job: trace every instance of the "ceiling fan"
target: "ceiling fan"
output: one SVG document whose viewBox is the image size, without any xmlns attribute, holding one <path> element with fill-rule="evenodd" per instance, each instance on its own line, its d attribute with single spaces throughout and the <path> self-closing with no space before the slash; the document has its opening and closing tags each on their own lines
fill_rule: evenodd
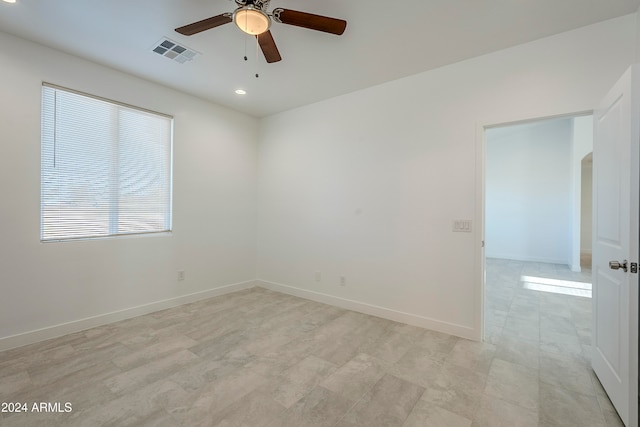
<svg viewBox="0 0 640 427">
<path fill-rule="evenodd" d="M 345 20 L 322 16 L 304 12 L 280 8 L 273 9 L 270 14 L 266 11 L 271 0 L 234 0 L 238 6 L 232 13 L 225 13 L 190 24 L 175 29 L 175 31 L 183 35 L 190 36 L 228 23 L 233 22 L 245 33 L 256 36 L 261 49 L 268 63 L 278 62 L 282 59 L 269 29 L 273 21 L 337 35 L 341 35 L 345 31 L 347 23 Z"/>
</svg>

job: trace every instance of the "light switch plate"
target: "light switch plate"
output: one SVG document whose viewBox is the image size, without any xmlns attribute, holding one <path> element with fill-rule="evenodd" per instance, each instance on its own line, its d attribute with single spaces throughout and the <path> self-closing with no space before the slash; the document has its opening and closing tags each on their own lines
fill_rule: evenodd
<svg viewBox="0 0 640 427">
<path fill-rule="evenodd" d="M 453 231 L 456 232 L 471 232 L 472 230 L 472 221 L 470 220 L 454 220 L 453 223 Z"/>
</svg>

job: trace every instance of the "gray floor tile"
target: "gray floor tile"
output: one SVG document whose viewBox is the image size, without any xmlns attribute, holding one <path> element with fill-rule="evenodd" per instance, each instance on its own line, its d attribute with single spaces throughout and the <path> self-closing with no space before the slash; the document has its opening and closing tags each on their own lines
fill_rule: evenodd
<svg viewBox="0 0 640 427">
<path fill-rule="evenodd" d="M 115 393 L 122 394 L 160 379 L 168 377 L 181 368 L 193 363 L 197 363 L 199 358 L 188 350 L 182 350 L 155 360 L 151 362 L 123 372 L 104 381 L 105 384 Z"/>
<path fill-rule="evenodd" d="M 340 421 L 336 426 L 361 426 L 365 427 L 378 426 L 401 426 L 409 415 L 420 397 L 424 393 L 424 388 L 390 375 L 385 375 Z"/>
<path fill-rule="evenodd" d="M 501 336 L 497 343 L 496 348 L 495 357 L 500 359 L 506 361 L 529 367 L 532 369 L 537 370 L 539 366 L 539 359 L 540 347 L 538 342 L 527 340 L 523 338 L 519 339 L 511 336 Z"/>
<path fill-rule="evenodd" d="M 470 427 L 472 422 L 470 419 L 466 418 L 430 403 L 424 401 L 420 401 L 415 405 L 413 410 L 403 425 L 403 427 Z"/>
<path fill-rule="evenodd" d="M 389 372 L 397 377 L 414 383 L 427 388 L 431 386 L 439 378 L 445 356 L 435 355 L 429 353 L 421 346 L 413 346 L 399 361 L 388 368 Z"/>
<path fill-rule="evenodd" d="M 273 400 L 269 394 L 265 393 L 261 388 L 250 393 L 217 414 L 211 420 L 211 425 L 218 427 L 265 427 L 269 425 L 282 414 L 286 412 L 286 408 Z"/>
<path fill-rule="evenodd" d="M 480 406 L 473 419 L 472 427 L 538 427 L 538 411 L 524 408 L 507 401 L 497 398 L 489 396 L 484 396 L 480 404 Z"/>
<path fill-rule="evenodd" d="M 355 403 L 322 387 L 316 387 L 293 405 L 288 411 L 281 415 L 273 422 L 269 424 L 269 427 L 331 427 L 336 425 L 350 409 Z"/>
<path fill-rule="evenodd" d="M 121 369 L 130 369 L 144 364 L 150 361 L 179 350 L 185 350 L 193 346 L 198 344 L 198 342 L 184 335 L 176 334 L 177 335 L 164 338 L 151 345 L 146 345 L 138 350 L 112 359 L 113 363 Z"/>
<path fill-rule="evenodd" d="M 488 372 L 492 363 L 496 350 L 496 346 L 485 342 L 477 342 L 463 339 L 459 339 L 456 343 L 446 359 L 447 362 L 460 367 L 479 372 L 484 373 Z"/>
<path fill-rule="evenodd" d="M 276 378 L 274 386 L 269 391 L 274 400 L 282 404 L 285 408 L 289 408 L 325 379 L 336 371 L 337 367 L 332 363 L 312 355 L 307 357 L 294 366 L 283 372 L 279 378 Z"/>
<path fill-rule="evenodd" d="M 540 388 L 540 425 L 547 427 L 598 427 L 605 426 L 605 420 L 595 396 L 589 396 L 567 390 L 563 388 L 541 383 Z"/>
<path fill-rule="evenodd" d="M 568 355 L 549 353 L 542 351 L 540 355 L 540 381 L 550 385 L 563 388 L 587 395 L 595 396 L 595 390 L 593 386 L 589 367 L 585 366 L 582 359 L 577 359 Z"/>
<path fill-rule="evenodd" d="M 134 426 L 139 425 L 153 418 L 157 418 L 159 414 L 169 415 L 164 411 L 183 404 L 188 400 L 189 396 L 181 387 L 170 381 L 161 380 L 140 388 L 131 393 L 98 406 L 79 410 L 74 412 L 67 425 L 80 427 L 89 425 L 112 426 Z"/>
<path fill-rule="evenodd" d="M 239 369 L 206 385 L 198 390 L 189 393 L 190 398 L 185 406 L 176 408 L 174 412 L 174 416 L 180 419 L 184 425 L 210 425 L 210 421 L 216 417 L 231 405 L 238 401 L 253 391 L 267 384 L 267 379 L 260 375 L 250 370 L 244 369 Z"/>
<path fill-rule="evenodd" d="M 370 341 L 365 343 L 358 348 L 359 352 L 364 353 L 389 363 L 395 363 L 407 353 L 414 344 L 416 337 L 412 337 L 409 335 L 398 332 L 394 329 L 388 329 L 379 339 Z"/>
<path fill-rule="evenodd" d="M 446 361 L 437 379 L 431 382 L 427 388 L 421 399 L 458 415 L 471 419 L 476 411 L 483 395 L 487 380 L 487 374 L 459 367 Z"/>
<path fill-rule="evenodd" d="M 539 384 L 537 371 L 524 366 L 504 361 L 500 359 L 494 359 L 488 377 L 485 392 L 486 394 L 515 404 L 522 407 L 533 410 L 537 410 L 539 406 Z"/>
<path fill-rule="evenodd" d="M 568 334 L 553 332 L 542 331 L 540 341 L 540 350 L 546 352 L 567 355 L 578 358 L 582 356 L 583 353 L 582 344 L 576 334 Z"/>
<path fill-rule="evenodd" d="M 382 362 L 375 358 L 366 354 L 362 353 L 352 359 L 320 383 L 321 386 L 336 393 L 349 400 L 355 402 L 361 399 L 363 395 L 369 391 L 385 374 L 385 370 Z"/>
</svg>

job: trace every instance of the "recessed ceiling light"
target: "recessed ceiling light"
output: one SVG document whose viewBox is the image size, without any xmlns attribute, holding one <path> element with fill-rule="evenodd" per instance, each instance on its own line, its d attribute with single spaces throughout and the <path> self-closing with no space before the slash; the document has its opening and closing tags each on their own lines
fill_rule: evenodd
<svg viewBox="0 0 640 427">
<path fill-rule="evenodd" d="M 16 3 L 16 0 L 3 0 L 4 2 L 9 3 Z"/>
<path fill-rule="evenodd" d="M 241 89 L 237 89 L 236 91 L 235 89 L 235 93 L 239 95 L 245 95 L 247 92 L 245 90 Z"/>
</svg>

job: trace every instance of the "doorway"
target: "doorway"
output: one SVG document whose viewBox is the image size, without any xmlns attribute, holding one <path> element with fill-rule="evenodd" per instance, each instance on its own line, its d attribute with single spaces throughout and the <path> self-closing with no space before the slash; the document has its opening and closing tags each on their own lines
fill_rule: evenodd
<svg viewBox="0 0 640 427">
<path fill-rule="evenodd" d="M 591 281 L 586 238 L 591 226 L 591 211 L 585 207 L 591 201 L 581 193 L 591 191 L 586 159 L 592 151 L 593 137 L 592 115 L 578 115 L 542 119 L 485 128 L 485 179 L 484 183 L 485 253 L 485 340 L 496 344 L 510 337 L 529 338 L 529 343 L 582 357 L 582 346 L 590 343 L 590 314 Z"/>
<path fill-rule="evenodd" d="M 540 398 L 553 400 L 572 407 L 576 413 L 584 413 L 585 408 L 578 407 L 575 396 L 589 396 L 596 403 L 591 418 L 606 420 L 617 419 L 617 415 L 599 383 L 593 377 L 590 365 L 592 316 L 590 248 L 592 175 L 590 171 L 593 139 L 593 120 L 591 115 L 580 114 L 484 128 L 484 263 L 485 281 L 484 304 L 484 340 L 495 347 L 497 356 L 516 367 L 537 371 L 539 378 Z"/>
</svg>

